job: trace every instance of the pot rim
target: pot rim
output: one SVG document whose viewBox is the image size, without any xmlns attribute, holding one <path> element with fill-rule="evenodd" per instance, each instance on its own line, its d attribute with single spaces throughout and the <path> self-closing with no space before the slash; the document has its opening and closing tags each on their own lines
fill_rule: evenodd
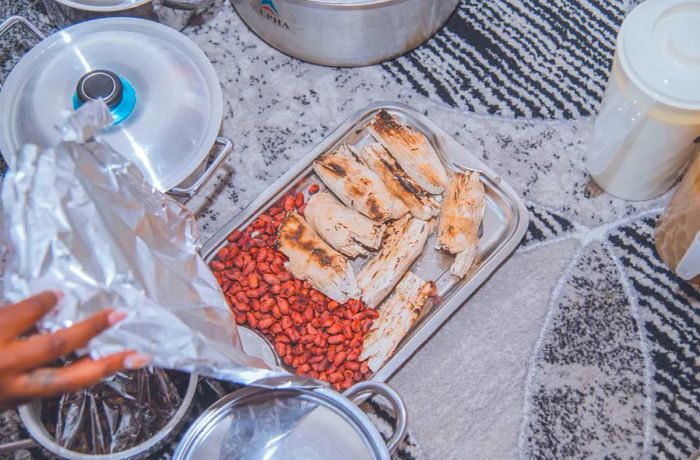
<svg viewBox="0 0 700 460">
<path fill-rule="evenodd" d="M 33 439 L 40 445 L 52 453 L 63 458 L 70 458 L 80 460 L 111 460 L 132 458 L 146 453 L 165 440 L 177 427 L 184 418 L 191 405 L 194 398 L 199 379 L 198 374 L 190 373 L 187 389 L 177 410 L 167 424 L 147 440 L 128 449 L 110 454 L 89 454 L 77 452 L 60 446 L 50 435 L 42 423 L 36 421 L 29 408 L 33 403 L 26 404 L 19 407 L 18 411 L 23 424 Z"/>
<path fill-rule="evenodd" d="M 106 13 L 125 11 L 132 10 L 152 2 L 152 0 L 137 0 L 132 3 L 127 4 L 113 5 L 109 6 L 87 5 L 70 0 L 50 0 L 65 6 L 83 11 Z"/>
<path fill-rule="evenodd" d="M 325 9 L 352 10 L 362 10 L 385 7 L 407 2 L 411 0 L 368 0 L 349 3 L 341 3 L 336 0 L 335 1 L 323 0 L 278 0 L 285 3 L 291 3 L 299 5 Z"/>
<path fill-rule="evenodd" d="M 6 160 L 23 145 L 20 141 L 17 146 L 11 135 L 3 135 L 12 129 L 6 115 L 14 111 L 16 94 L 21 90 L 24 82 L 35 64 L 35 60 L 44 53 L 50 52 L 56 43 L 71 43 L 65 39 L 65 34 L 70 32 L 93 33 L 101 32 L 109 28 L 132 28 L 136 27 L 144 33 L 156 33 L 173 43 L 177 43 L 183 51 L 189 53 L 193 64 L 201 73 L 211 91 L 210 108 L 210 120 L 197 149 L 188 150 L 187 161 L 167 178 L 157 177 L 157 183 L 150 182 L 160 191 L 165 192 L 176 187 L 191 175 L 209 157 L 222 125 L 223 115 L 223 98 L 220 80 L 210 60 L 201 48 L 188 37 L 172 28 L 158 22 L 140 18 L 116 16 L 76 23 L 50 35 L 30 49 L 11 70 L 0 90 L 0 152 L 7 151 Z"/>
<path fill-rule="evenodd" d="M 380 459 L 390 458 L 390 452 L 377 427 L 363 410 L 354 402 L 343 394 L 324 386 L 311 389 L 288 389 L 282 388 L 274 389 L 251 386 L 242 388 L 226 395 L 207 408 L 190 426 L 182 436 L 173 455 L 173 460 L 183 460 L 189 456 L 199 436 L 213 424 L 218 422 L 228 409 L 232 407 L 270 392 L 293 395 L 311 397 L 318 400 L 320 404 L 338 411 L 344 411 L 345 418 L 348 423 L 362 429 L 363 437 L 379 456 Z"/>
</svg>

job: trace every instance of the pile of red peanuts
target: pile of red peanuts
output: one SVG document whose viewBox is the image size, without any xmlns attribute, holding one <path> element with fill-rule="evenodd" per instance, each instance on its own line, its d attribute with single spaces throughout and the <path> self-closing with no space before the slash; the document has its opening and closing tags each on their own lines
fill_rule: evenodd
<svg viewBox="0 0 700 460">
<path fill-rule="evenodd" d="M 308 282 L 294 278 L 285 268 L 286 256 L 276 249 L 277 231 L 288 212 L 295 210 L 303 215 L 306 199 L 302 192 L 290 192 L 242 231 L 237 230 L 228 235 L 228 244 L 219 250 L 216 259 L 211 262 L 211 267 L 229 303 L 237 323 L 261 332 L 271 341 L 284 364 L 294 369 L 296 373 L 329 382 L 337 390 L 343 390 L 369 377 L 371 372 L 366 361 L 359 361 L 365 335 L 378 315 L 377 311 L 367 307 L 359 300 L 351 300 L 341 305 L 313 288 Z M 316 183 L 306 190 L 310 195 L 320 190 Z"/>
</svg>

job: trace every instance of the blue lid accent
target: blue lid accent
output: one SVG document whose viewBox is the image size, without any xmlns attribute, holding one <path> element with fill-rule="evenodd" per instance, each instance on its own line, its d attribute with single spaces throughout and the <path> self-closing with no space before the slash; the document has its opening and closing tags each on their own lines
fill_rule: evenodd
<svg viewBox="0 0 700 460">
<path fill-rule="evenodd" d="M 115 106 L 109 109 L 113 116 L 113 125 L 117 125 L 129 117 L 135 108 L 137 96 L 133 86 L 130 82 L 122 77 L 118 77 L 123 86 L 123 91 L 121 101 Z M 78 109 L 83 103 L 80 100 L 76 91 L 73 95 L 73 106 L 74 110 Z"/>
</svg>

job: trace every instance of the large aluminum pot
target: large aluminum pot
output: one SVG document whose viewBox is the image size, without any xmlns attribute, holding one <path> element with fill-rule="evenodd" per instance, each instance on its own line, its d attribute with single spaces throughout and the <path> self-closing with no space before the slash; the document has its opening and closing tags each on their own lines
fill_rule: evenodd
<svg viewBox="0 0 700 460">
<path fill-rule="evenodd" d="M 115 118 L 114 124 L 101 132 L 100 137 L 137 166 L 154 187 L 184 200 L 190 198 L 205 186 L 234 148 L 230 139 L 218 137 L 223 115 L 223 100 L 219 80 L 211 63 L 203 52 L 184 35 L 158 23 L 136 18 L 107 18 L 79 23 L 47 37 L 23 17 L 13 16 L 0 23 L 0 38 L 15 25 L 25 25 L 42 40 L 19 61 L 0 88 L 0 153 L 11 168 L 14 155 L 22 145 L 29 143 L 48 146 L 57 144 L 61 137 L 55 127 L 62 123 L 63 116 L 87 100 L 103 99 Z"/>
<path fill-rule="evenodd" d="M 43 0 L 50 18 L 55 25 L 61 28 L 80 22 L 92 19 L 117 16 L 122 17 L 133 17 L 152 20 L 165 24 L 177 30 L 182 30 L 189 22 L 192 16 L 198 11 L 210 6 L 214 0 Z"/>
<path fill-rule="evenodd" d="M 445 22 L 457 6 L 460 0 L 231 0 L 238 14 L 255 33 L 268 43 L 286 54 L 314 63 L 332 66 L 360 66 L 374 64 L 400 55 L 416 47 L 432 36 Z"/>
<path fill-rule="evenodd" d="M 270 389 L 255 387 L 246 387 L 225 396 L 204 412 L 190 427 L 181 440 L 173 456 L 173 460 L 192 460 L 226 458 L 236 458 L 240 460 L 277 459 L 390 460 L 391 456 L 405 436 L 407 427 L 407 414 L 405 404 L 399 395 L 385 383 L 367 381 L 356 384 L 341 394 L 325 387 L 301 389 Z M 392 405 L 396 420 L 391 438 L 385 442 L 371 420 L 355 403 L 372 394 L 382 395 Z"/>
<path fill-rule="evenodd" d="M 170 420 L 161 430 L 145 441 L 129 449 L 111 454 L 87 454 L 73 451 L 61 446 L 54 438 L 43 424 L 41 415 L 42 405 L 42 400 L 35 400 L 19 408 L 19 414 L 24 425 L 32 438 L 1 446 L 0 453 L 21 450 L 30 449 L 39 445 L 60 458 L 72 460 L 122 460 L 151 458 L 151 454 L 174 436 L 184 423 L 195 395 L 197 384 L 199 379 L 197 374 L 190 374 L 188 384 L 179 407 Z"/>
</svg>

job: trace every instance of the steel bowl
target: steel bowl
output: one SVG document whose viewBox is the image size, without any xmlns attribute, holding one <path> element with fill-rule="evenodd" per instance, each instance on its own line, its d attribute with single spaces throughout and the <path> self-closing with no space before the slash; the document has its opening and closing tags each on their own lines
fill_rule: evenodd
<svg viewBox="0 0 700 460">
<path fill-rule="evenodd" d="M 63 28 L 67 26 L 88 20 L 100 18 L 117 16 L 124 17 L 133 17 L 157 21 L 178 30 L 182 30 L 187 25 L 194 14 L 210 6 L 214 0 L 135 0 L 130 2 L 82 0 L 44 0 L 48 15 L 54 24 L 58 27 Z"/>
<path fill-rule="evenodd" d="M 458 0 L 230 0 L 245 23 L 262 39 L 280 51 L 303 60 L 322 65 L 348 67 L 370 65 L 390 59 L 413 49 L 428 39 L 443 25 L 458 5 Z"/>
<path fill-rule="evenodd" d="M 193 400 L 198 382 L 198 374 L 190 374 L 188 385 L 180 406 L 171 419 L 160 431 L 144 442 L 124 451 L 108 454 L 96 455 L 77 452 L 65 448 L 59 445 L 45 427 L 41 419 L 42 400 L 36 400 L 19 408 L 19 414 L 24 425 L 35 442 L 59 457 L 74 460 L 119 460 L 147 458 L 149 454 L 156 450 L 173 435 L 174 435 L 181 426 Z"/>
<path fill-rule="evenodd" d="M 239 449 L 243 459 L 278 458 L 337 458 L 338 450 L 342 450 L 346 459 L 370 458 L 377 460 L 389 460 L 407 433 L 407 414 L 405 405 L 399 394 L 386 384 L 375 382 L 360 382 L 342 394 L 325 387 L 309 389 L 269 389 L 257 387 L 245 387 L 224 397 L 202 413 L 183 436 L 173 456 L 173 460 L 193 460 L 219 458 L 231 447 Z M 396 420 L 391 438 L 385 442 L 374 424 L 356 403 L 371 394 L 383 396 L 392 406 Z M 245 438 L 244 445 L 227 443 L 227 434 L 232 428 Z"/>
</svg>

